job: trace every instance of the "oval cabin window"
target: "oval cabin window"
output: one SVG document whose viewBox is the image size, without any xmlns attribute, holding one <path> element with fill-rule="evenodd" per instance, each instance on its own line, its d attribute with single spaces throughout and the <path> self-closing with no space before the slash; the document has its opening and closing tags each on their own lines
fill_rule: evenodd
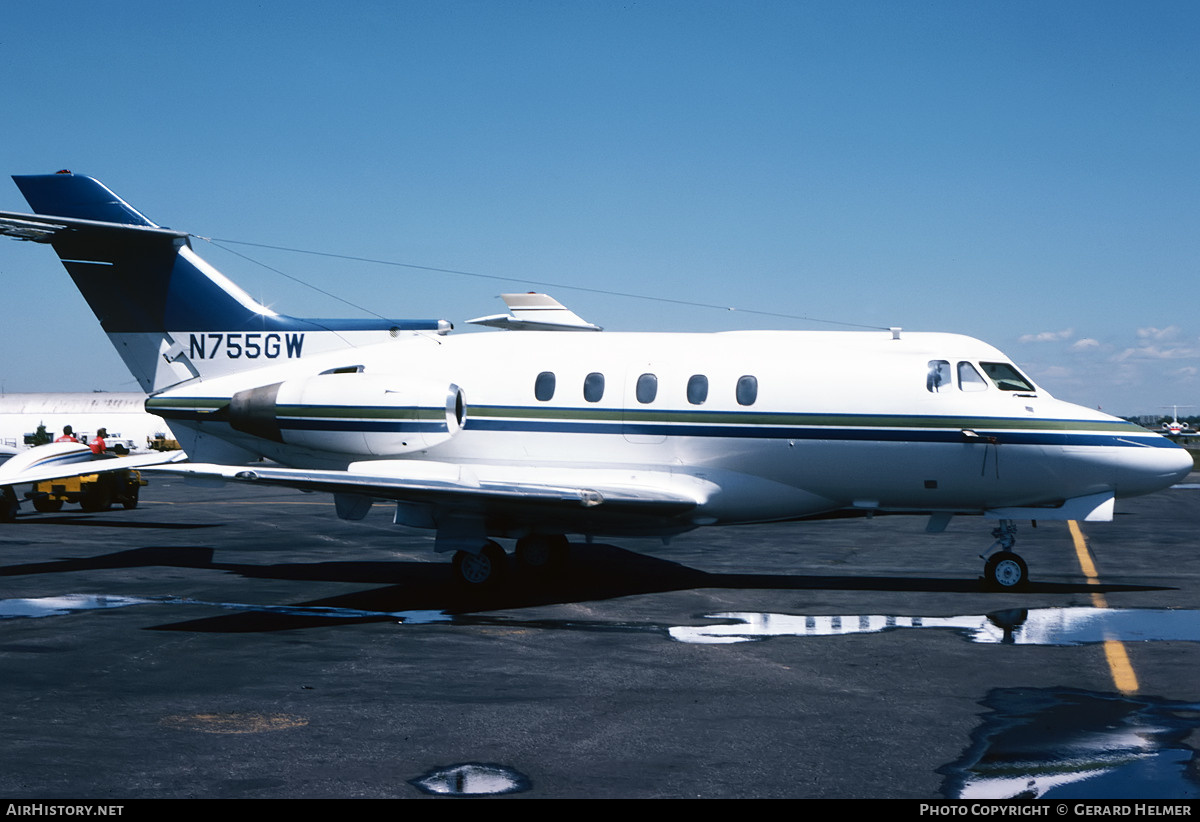
<svg viewBox="0 0 1200 822">
<path fill-rule="evenodd" d="M 758 384 L 756 377 L 750 375 L 746 375 L 739 378 L 736 389 L 736 397 L 737 401 L 740 405 L 747 406 L 754 404 L 757 398 Z"/>
<path fill-rule="evenodd" d="M 584 399 L 588 402 L 594 403 L 599 402 L 602 398 L 604 393 L 605 381 L 604 374 L 593 372 L 587 375 L 584 382 Z"/>
<path fill-rule="evenodd" d="M 647 373 L 641 375 L 638 379 L 636 385 L 636 398 L 639 403 L 647 404 L 653 402 L 656 397 L 658 385 L 657 377 L 653 374 Z"/>
</svg>

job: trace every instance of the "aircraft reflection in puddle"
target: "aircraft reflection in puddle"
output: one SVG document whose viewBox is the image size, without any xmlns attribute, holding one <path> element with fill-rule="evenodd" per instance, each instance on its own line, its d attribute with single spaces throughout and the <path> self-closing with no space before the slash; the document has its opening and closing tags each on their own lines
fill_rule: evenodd
<svg viewBox="0 0 1200 822">
<path fill-rule="evenodd" d="M 642 633 L 664 633 L 677 641 L 693 644 L 727 644 L 781 637 L 823 637 L 883 632 L 908 628 L 950 629 L 977 643 L 1060 646 L 1100 643 L 1109 640 L 1134 641 L 1200 641 L 1200 610 L 1108 609 L 1081 607 L 1003 610 L 984 615 L 929 617 L 866 615 L 842 616 L 812 616 L 755 612 L 710 613 L 706 618 L 732 621 L 726 624 L 699 626 L 671 626 L 623 622 L 619 624 L 594 621 L 542 619 L 527 621 L 483 614 L 452 615 L 438 610 L 378 611 L 342 607 L 269 605 L 213 602 L 170 596 L 141 598 L 109 595 L 70 594 L 51 597 L 0 600 L 0 620 L 45 617 L 139 605 L 199 606 L 247 612 L 261 612 L 302 618 L 357 619 L 391 618 L 404 625 L 443 623 L 458 625 L 497 624 L 554 630 L 618 630 Z"/>
<path fill-rule="evenodd" d="M 76 594 L 68 594 L 59 596 L 34 598 L 23 598 L 0 600 L 0 619 L 23 618 L 33 618 L 64 615 L 75 611 L 86 610 L 100 610 L 152 603 L 157 600 L 118 596 Z"/>
<path fill-rule="evenodd" d="M 99 610 L 138 605 L 183 605 L 206 606 L 232 610 L 263 612 L 304 617 L 323 617 L 351 619 L 393 617 L 404 624 L 425 624 L 433 622 L 448 622 L 453 619 L 443 612 L 422 610 L 387 612 L 316 606 L 280 606 L 209 602 L 180 597 L 169 596 L 145 598 L 82 594 L 70 594 L 52 597 L 0 600 L 0 619 L 58 616 L 78 611 Z"/>
<path fill-rule="evenodd" d="M 528 778 L 513 769 L 498 765 L 474 763 L 469 763 L 436 770 L 409 782 L 425 793 L 456 796 L 479 796 L 511 793 L 529 790 L 530 782 Z"/>
<path fill-rule="evenodd" d="M 1147 697 L 1131 697 L 1061 688 L 1051 689 L 1012 688 L 994 690 L 981 704 L 991 710 L 972 734 L 973 743 L 956 762 L 938 769 L 946 778 L 940 791 L 945 797 L 963 799 L 1054 798 L 1200 798 L 1195 765 L 1196 752 L 1185 740 L 1200 727 L 1200 704 L 1171 702 Z"/>
<path fill-rule="evenodd" d="M 1013 609 L 982 615 L 938 617 L 886 616 L 881 615 L 813 616 L 748 612 L 729 612 L 706 615 L 711 619 L 735 620 L 732 624 L 671 627 L 670 636 L 680 642 L 699 644 L 724 644 L 753 641 L 776 637 L 820 637 L 882 632 L 907 628 L 953 629 L 974 642 L 1062 646 L 1097 643 L 1107 640 L 1141 641 L 1152 640 L 1200 641 L 1200 612 L 1189 610 L 1135 609 L 1103 609 L 1087 607 Z"/>
</svg>

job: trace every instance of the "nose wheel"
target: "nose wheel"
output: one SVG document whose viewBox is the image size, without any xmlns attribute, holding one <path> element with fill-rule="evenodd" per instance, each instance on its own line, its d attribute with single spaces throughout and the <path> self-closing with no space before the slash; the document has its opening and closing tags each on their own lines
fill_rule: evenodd
<svg viewBox="0 0 1200 822">
<path fill-rule="evenodd" d="M 985 580 L 989 587 L 995 590 L 1016 590 L 1024 587 L 1028 581 L 1028 569 L 1024 560 L 1018 555 L 1011 551 L 1002 551 L 992 555 L 987 561 L 984 572 Z"/>
<path fill-rule="evenodd" d="M 1016 541 L 1016 526 L 1012 520 L 1004 519 L 992 532 L 995 541 L 985 554 L 997 549 L 986 561 L 984 573 L 985 585 L 994 590 L 1020 590 L 1028 584 L 1028 567 L 1024 560 L 1012 550 Z"/>
</svg>

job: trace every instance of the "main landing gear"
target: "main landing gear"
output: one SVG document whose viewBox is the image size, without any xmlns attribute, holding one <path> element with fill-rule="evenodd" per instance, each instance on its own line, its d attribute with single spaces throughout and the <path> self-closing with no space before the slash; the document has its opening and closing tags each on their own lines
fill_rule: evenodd
<svg viewBox="0 0 1200 822">
<path fill-rule="evenodd" d="M 462 549 L 454 553 L 453 566 L 456 578 L 462 583 L 473 588 L 491 587 L 497 584 L 504 575 L 507 564 L 507 556 L 501 547 L 490 539 L 476 554 Z"/>
<path fill-rule="evenodd" d="M 500 583 L 508 573 L 508 558 L 503 549 L 494 541 L 488 540 L 477 554 L 462 549 L 456 552 L 452 561 L 456 579 L 467 588 L 478 590 L 494 587 Z M 514 554 L 518 565 L 529 573 L 546 574 L 560 570 L 566 562 L 569 546 L 567 538 L 563 535 L 550 535 L 537 534 L 524 537 L 517 541 Z"/>
<path fill-rule="evenodd" d="M 999 520 L 999 524 L 992 532 L 995 541 L 983 556 L 987 557 L 984 573 L 985 585 L 994 590 L 1020 590 L 1028 585 L 1028 569 L 1024 560 L 1012 550 L 1016 540 L 1016 525 L 1011 519 Z M 996 553 L 990 553 L 997 549 Z"/>
</svg>

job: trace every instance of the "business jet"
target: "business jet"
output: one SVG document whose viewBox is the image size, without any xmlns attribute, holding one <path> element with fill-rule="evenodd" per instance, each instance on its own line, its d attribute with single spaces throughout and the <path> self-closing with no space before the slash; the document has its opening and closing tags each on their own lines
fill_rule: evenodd
<svg viewBox="0 0 1200 822">
<path fill-rule="evenodd" d="M 509 563 L 496 539 L 514 539 L 517 564 L 545 571 L 562 563 L 569 535 L 672 537 L 702 526 L 890 513 L 923 515 L 929 532 L 941 532 L 954 515 L 979 515 L 996 521 L 984 581 L 1005 590 L 1027 583 L 1028 565 L 1014 550 L 1017 520 L 1110 520 L 1116 498 L 1152 493 L 1178 481 L 1193 468 L 1187 452 L 1155 433 L 1105 414 L 1054 399 L 993 346 L 963 335 L 886 330 L 861 332 L 749 331 L 713 333 L 605 333 L 540 295 L 510 301 L 514 314 L 479 319 L 505 330 L 453 335 L 446 320 L 299 320 L 261 305 L 195 253 L 187 233 L 158 226 L 93 178 L 65 173 L 13 177 L 35 214 L 0 212 L 0 232 L 52 246 L 148 398 L 146 408 L 166 421 L 192 462 L 164 468 L 200 481 L 275 485 L 332 493 L 338 517 L 360 520 L 378 500 L 394 505 L 394 523 L 434 530 L 436 552 L 452 552 L 456 575 L 471 586 L 495 584 Z"/>
</svg>

